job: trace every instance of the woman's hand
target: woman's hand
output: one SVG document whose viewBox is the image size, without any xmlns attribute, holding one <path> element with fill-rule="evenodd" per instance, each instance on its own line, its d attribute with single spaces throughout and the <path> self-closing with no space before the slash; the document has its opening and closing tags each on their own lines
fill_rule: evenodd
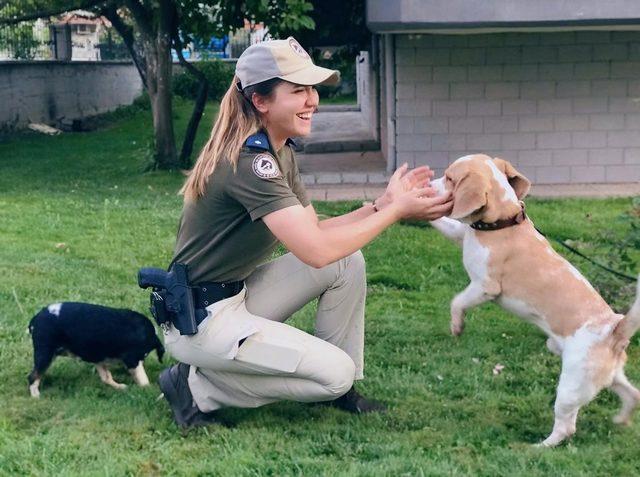
<svg viewBox="0 0 640 477">
<path fill-rule="evenodd" d="M 432 221 L 438 219 L 451 213 L 453 205 L 452 197 L 450 192 L 440 196 L 436 196 L 437 192 L 431 187 L 424 187 L 410 190 L 396 197 L 393 203 L 388 206 L 395 208 L 398 219 L 412 219 Z"/>
<path fill-rule="evenodd" d="M 405 163 L 394 172 L 390 179 L 384 194 L 374 201 L 375 206 L 379 211 L 386 207 L 402 194 L 417 188 L 423 188 L 427 186 L 434 173 L 428 166 L 420 166 L 408 172 L 408 163 Z"/>
</svg>

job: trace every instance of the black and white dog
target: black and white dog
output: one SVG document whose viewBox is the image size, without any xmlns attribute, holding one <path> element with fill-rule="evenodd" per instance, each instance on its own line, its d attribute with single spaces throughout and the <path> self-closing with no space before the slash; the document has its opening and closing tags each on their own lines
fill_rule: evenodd
<svg viewBox="0 0 640 477">
<path fill-rule="evenodd" d="M 150 383 L 143 366 L 143 361 L 147 354 L 155 349 L 160 361 L 164 353 L 164 348 L 157 336 L 153 324 L 142 314 L 126 309 L 117 309 L 85 303 L 64 302 L 50 305 L 44 308 L 31 319 L 29 327 L 34 349 L 34 367 L 28 377 L 31 397 L 40 397 L 39 385 L 43 375 L 57 355 L 71 355 L 95 364 L 100 377 L 103 382 L 117 389 L 124 389 L 127 385 L 115 382 L 107 366 L 106 361 L 118 360 L 123 362 L 138 385 L 145 386 Z"/>
</svg>

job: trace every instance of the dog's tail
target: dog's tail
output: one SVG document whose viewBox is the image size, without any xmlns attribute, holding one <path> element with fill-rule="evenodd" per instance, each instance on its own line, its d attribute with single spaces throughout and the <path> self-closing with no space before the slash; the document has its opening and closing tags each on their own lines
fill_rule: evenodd
<svg viewBox="0 0 640 477">
<path fill-rule="evenodd" d="M 155 348 L 157 355 L 159 361 L 162 362 L 163 357 L 165 350 L 165 349 L 162 343 L 159 338 L 155 335 L 154 334 L 156 342 L 155 344 Z"/>
<path fill-rule="evenodd" d="M 640 275 L 639 277 L 636 292 L 636 299 L 628 313 L 626 314 L 624 319 L 619 322 L 614 331 L 613 334 L 616 339 L 616 343 L 615 346 L 616 350 L 620 351 L 624 350 L 633 336 L 640 328 Z"/>
</svg>

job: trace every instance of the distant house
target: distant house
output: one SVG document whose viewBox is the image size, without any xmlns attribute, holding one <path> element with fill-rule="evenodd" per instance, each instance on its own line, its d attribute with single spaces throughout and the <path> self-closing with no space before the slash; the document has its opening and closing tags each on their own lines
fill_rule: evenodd
<svg viewBox="0 0 640 477">
<path fill-rule="evenodd" d="M 110 21 L 103 17 L 96 17 L 89 12 L 75 11 L 65 14 L 52 24 L 54 31 L 68 28 L 70 32 L 71 48 L 71 60 L 76 61 L 98 61 L 101 59 L 100 50 L 98 46 L 100 42 L 100 36 L 106 29 L 111 27 Z"/>
<path fill-rule="evenodd" d="M 375 35 L 375 49 L 369 53 L 372 93 L 365 106 L 390 171 L 405 161 L 413 165 L 428 164 L 440 172 L 457 157 L 478 152 L 507 158 L 536 183 L 640 182 L 640 2 L 633 0 L 596 1 L 592 0 L 485 0 L 481 1 L 447 0 L 400 1 L 367 0 L 367 25 Z"/>
</svg>

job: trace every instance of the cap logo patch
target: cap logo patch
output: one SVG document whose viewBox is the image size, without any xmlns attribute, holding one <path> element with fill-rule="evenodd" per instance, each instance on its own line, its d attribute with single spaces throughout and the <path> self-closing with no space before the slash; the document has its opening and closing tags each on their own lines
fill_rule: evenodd
<svg viewBox="0 0 640 477">
<path fill-rule="evenodd" d="M 310 58 L 308 54 L 300 44 L 294 38 L 290 38 L 289 40 L 289 44 L 290 46 L 297 55 L 305 59 L 309 59 Z"/>
<path fill-rule="evenodd" d="M 253 170 L 256 175 L 261 178 L 266 179 L 278 177 L 280 173 L 279 169 L 273 157 L 267 154 L 259 154 L 254 158 L 253 163 Z"/>
</svg>

